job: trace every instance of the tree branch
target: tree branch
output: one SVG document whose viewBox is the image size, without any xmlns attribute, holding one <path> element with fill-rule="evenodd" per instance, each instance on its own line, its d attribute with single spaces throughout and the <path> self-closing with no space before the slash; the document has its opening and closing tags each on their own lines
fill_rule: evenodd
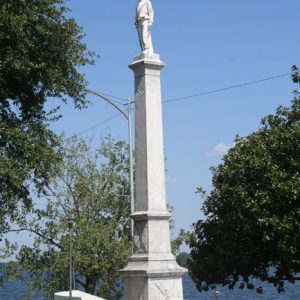
<svg viewBox="0 0 300 300">
<path fill-rule="evenodd" d="M 14 229 L 8 230 L 2 233 L 5 234 L 13 232 L 18 232 L 27 231 L 35 234 L 45 240 L 49 242 L 53 245 L 60 249 L 62 249 L 61 245 L 53 240 L 52 238 L 47 237 L 41 233 L 36 230 L 27 228 L 21 228 L 17 229 Z"/>
<path fill-rule="evenodd" d="M 83 287 L 85 286 L 85 283 L 79 279 L 77 278 L 74 280 Z"/>
</svg>

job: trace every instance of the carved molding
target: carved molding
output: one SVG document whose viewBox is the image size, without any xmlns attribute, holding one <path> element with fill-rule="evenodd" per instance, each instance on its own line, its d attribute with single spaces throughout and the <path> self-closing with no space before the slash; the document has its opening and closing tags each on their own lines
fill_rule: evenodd
<svg viewBox="0 0 300 300">
<path fill-rule="evenodd" d="M 147 221 L 138 221 L 134 222 L 134 228 L 133 247 L 133 253 L 136 254 L 144 254 L 148 252 L 148 225 Z"/>
</svg>

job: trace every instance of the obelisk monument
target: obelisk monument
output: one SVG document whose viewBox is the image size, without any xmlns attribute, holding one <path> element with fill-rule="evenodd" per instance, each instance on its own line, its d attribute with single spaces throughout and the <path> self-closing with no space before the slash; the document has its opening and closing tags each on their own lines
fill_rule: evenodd
<svg viewBox="0 0 300 300">
<path fill-rule="evenodd" d="M 170 215 L 166 208 L 163 134 L 161 100 L 161 88 L 160 71 L 165 65 L 160 59 L 159 54 L 154 54 L 151 36 L 151 28 L 154 18 L 154 14 L 150 0 L 139 0 L 136 11 L 136 26 L 138 31 L 141 53 L 134 58 L 134 62 L 129 67 L 133 70 L 135 77 L 135 155 L 136 159 L 135 166 L 135 200 L 132 218 L 134 225 L 132 254 L 126 268 L 121 271 L 124 282 L 124 292 L 125 300 L 183 300 L 182 275 L 186 270 L 178 265 L 174 256 L 171 252 L 169 223 Z"/>
</svg>

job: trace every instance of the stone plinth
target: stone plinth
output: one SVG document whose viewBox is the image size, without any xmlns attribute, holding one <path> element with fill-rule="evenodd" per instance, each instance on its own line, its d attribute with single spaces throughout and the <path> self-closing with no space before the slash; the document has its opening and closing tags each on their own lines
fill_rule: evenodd
<svg viewBox="0 0 300 300">
<path fill-rule="evenodd" d="M 162 119 L 160 70 L 166 65 L 160 59 L 158 55 L 148 57 L 143 54 L 135 58 L 134 62 L 129 67 L 134 71 L 135 79 L 135 152 L 136 160 L 135 165 L 136 169 L 135 178 L 136 186 L 134 212 L 132 216 L 134 223 L 133 250 L 128 266 L 121 271 L 125 288 L 125 300 L 155 300 L 166 299 L 183 300 L 182 283 L 182 275 L 186 270 L 177 265 L 175 257 L 171 254 L 169 222 L 170 216 L 167 210 L 165 192 L 165 180 Z"/>
</svg>

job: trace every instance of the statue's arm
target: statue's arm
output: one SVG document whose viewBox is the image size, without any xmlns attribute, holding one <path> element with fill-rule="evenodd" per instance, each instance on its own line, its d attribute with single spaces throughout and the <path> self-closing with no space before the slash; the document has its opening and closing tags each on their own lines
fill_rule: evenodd
<svg viewBox="0 0 300 300">
<path fill-rule="evenodd" d="M 133 24 L 137 25 L 138 21 L 138 10 L 136 9 L 135 19 L 135 23 Z"/>
<path fill-rule="evenodd" d="M 152 7 L 152 5 L 150 1 L 147 2 L 148 8 L 149 17 L 151 24 L 152 24 L 154 20 L 154 11 Z"/>
</svg>

